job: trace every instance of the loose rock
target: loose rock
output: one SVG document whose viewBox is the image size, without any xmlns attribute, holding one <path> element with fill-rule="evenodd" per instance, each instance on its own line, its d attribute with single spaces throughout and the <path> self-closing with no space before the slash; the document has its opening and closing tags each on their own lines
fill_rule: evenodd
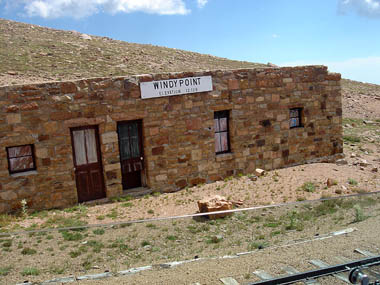
<svg viewBox="0 0 380 285">
<path fill-rule="evenodd" d="M 331 178 L 328 178 L 326 183 L 327 187 L 330 187 L 334 185 L 337 185 L 337 181 Z"/>
<path fill-rule="evenodd" d="M 264 175 L 265 174 L 265 170 L 257 168 L 255 171 L 256 176 L 258 176 L 259 177 Z"/>
<path fill-rule="evenodd" d="M 338 159 L 336 162 L 337 165 L 346 165 L 349 163 L 344 159 Z"/>
<path fill-rule="evenodd" d="M 233 203 L 229 201 L 224 197 L 217 195 L 214 196 L 209 198 L 207 198 L 203 199 L 197 202 L 198 204 L 199 211 L 202 213 L 213 212 L 218 211 L 231 210 L 233 207 Z M 220 213 L 222 214 L 218 214 L 208 215 L 210 219 L 215 219 L 227 216 L 227 215 L 231 215 L 233 213 Z"/>
</svg>

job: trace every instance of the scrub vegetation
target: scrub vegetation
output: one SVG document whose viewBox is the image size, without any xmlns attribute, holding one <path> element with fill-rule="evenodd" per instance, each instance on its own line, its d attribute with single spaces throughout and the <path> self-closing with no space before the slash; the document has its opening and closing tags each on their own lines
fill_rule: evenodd
<svg viewBox="0 0 380 285">
<path fill-rule="evenodd" d="M 259 250 L 296 240 L 306 239 L 316 235 L 322 235 L 345 228 L 368 219 L 378 219 L 380 214 L 380 195 L 368 197 L 339 199 L 317 202 L 308 202 L 294 206 L 284 206 L 279 208 L 255 210 L 239 212 L 221 219 L 213 220 L 203 217 L 158 221 L 151 221 L 147 223 L 126 223 L 111 227 L 83 228 L 72 230 L 45 232 L 38 232 L 31 234 L 19 234 L 0 238 L 0 258 L 8 261 L 8 266 L 0 268 L 0 275 L 21 280 L 23 276 L 35 277 L 39 281 L 70 274 L 79 275 L 108 271 L 116 271 L 151 264 L 160 264 L 173 261 L 229 255 L 241 252 Z M 39 260 L 38 266 L 30 267 L 36 254 Z"/>
</svg>

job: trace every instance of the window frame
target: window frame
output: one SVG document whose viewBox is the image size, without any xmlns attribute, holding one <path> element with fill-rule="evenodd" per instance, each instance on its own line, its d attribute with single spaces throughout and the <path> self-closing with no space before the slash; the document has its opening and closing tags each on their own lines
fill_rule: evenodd
<svg viewBox="0 0 380 285">
<path fill-rule="evenodd" d="M 25 144 L 23 145 L 12 146 L 6 147 L 6 148 L 8 164 L 8 168 L 9 174 L 14 174 L 32 171 L 36 170 L 36 162 L 35 153 L 34 144 Z M 20 158 L 23 157 L 32 157 L 33 165 L 33 167 L 20 170 L 12 170 L 11 168 L 11 164 L 10 160 L 16 158 Z M 16 157 L 10 157 L 9 149 L 20 147 L 24 147 L 26 146 L 30 146 L 31 150 L 31 154 L 29 155 L 20 156 Z"/>
<path fill-rule="evenodd" d="M 225 150 L 218 152 L 215 151 L 215 154 L 218 155 L 227 153 L 231 153 L 230 134 L 230 120 L 229 118 L 230 114 L 230 110 L 223 110 L 221 111 L 215 111 L 214 114 L 214 120 L 216 119 L 220 120 L 218 119 L 226 118 L 227 120 L 227 130 L 225 131 L 216 131 L 214 128 L 214 143 L 216 143 L 215 134 L 218 133 L 227 133 L 227 150 Z"/>
<path fill-rule="evenodd" d="M 303 107 L 297 107 L 295 108 L 290 108 L 289 111 L 289 128 L 292 129 L 296 128 L 300 128 L 304 127 L 302 120 L 303 120 Z M 292 118 L 298 118 L 299 122 L 299 124 L 295 126 L 291 126 L 291 122 Z M 298 117 L 291 117 L 291 111 L 295 111 L 296 109 L 298 112 Z"/>
</svg>

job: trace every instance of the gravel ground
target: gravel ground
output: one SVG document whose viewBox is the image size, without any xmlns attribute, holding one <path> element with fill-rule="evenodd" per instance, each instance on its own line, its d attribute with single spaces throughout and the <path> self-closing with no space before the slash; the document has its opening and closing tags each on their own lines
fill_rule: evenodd
<svg viewBox="0 0 380 285">
<path fill-rule="evenodd" d="M 143 223 L 127 227 L 111 228 L 104 228 L 102 235 L 92 235 L 93 230 L 80 233 L 87 236 L 78 240 L 63 240 L 61 232 L 54 232 L 47 235 L 18 235 L 13 237 L 13 244 L 8 251 L 1 250 L 0 259 L 6 261 L 12 268 L 11 272 L 0 279 L 0 284 L 15 284 L 25 281 L 40 282 L 70 275 L 79 276 L 102 273 L 107 270 L 115 272 L 132 268 L 152 265 L 153 269 L 127 276 L 117 277 L 94 281 L 77 281 L 77 283 L 106 284 L 192 284 L 198 282 L 202 284 L 221 284 L 219 278 L 232 277 L 242 284 L 258 280 L 251 272 L 258 270 L 263 270 L 274 275 L 284 274 L 283 267 L 291 265 L 301 271 L 313 269 L 312 265 L 307 262 L 311 259 L 320 259 L 331 264 L 340 263 L 333 258 L 340 255 L 352 259 L 364 258 L 352 251 L 357 248 L 379 253 L 380 219 L 380 194 L 373 194 L 358 198 L 347 198 L 326 202 L 306 202 L 267 209 L 236 213 L 231 217 L 215 221 L 184 219 Z M 95 253 L 90 245 L 80 256 L 71 256 L 71 252 L 79 250 L 94 240 L 105 245 L 100 252 Z M 199 255 L 199 260 L 169 268 L 163 268 L 160 264 L 176 261 L 190 260 Z M 37 268 L 41 273 L 37 276 L 21 276 L 20 274 L 27 266 Z M 331 233 L 349 228 L 356 229 L 350 233 L 325 239 L 318 239 Z M 122 239 L 131 251 L 122 251 L 108 245 Z M 289 229 L 291 221 L 286 213 L 299 212 L 293 227 Z M 254 252 L 232 259 L 220 258 L 227 255 L 234 255 L 248 250 Z M 31 248 L 37 250 L 34 255 L 20 255 L 22 248 Z M 220 243 L 207 242 L 210 236 L 223 235 Z M 149 251 L 141 244 L 142 239 L 151 241 Z M 256 250 L 249 245 L 257 243 L 263 244 L 264 249 Z M 361 222 L 355 209 L 359 204 L 360 208 Z M 85 261 L 91 261 L 90 267 L 86 269 L 83 265 Z M 340 284 L 327 278 L 325 284 Z M 189 229 L 202 228 L 208 225 L 203 231 L 192 231 Z M 167 239 L 169 235 L 176 235 L 177 240 Z M 303 220 L 308 214 L 311 218 Z M 66 269 L 59 273 L 57 269 Z"/>
<path fill-rule="evenodd" d="M 354 251 L 355 247 L 377 253 L 380 253 L 380 218 L 377 216 L 360 223 L 355 224 L 356 231 L 343 235 L 323 240 L 316 240 L 301 244 L 297 244 L 285 247 L 266 248 L 245 256 L 234 259 L 223 259 L 202 261 L 181 265 L 177 267 L 169 269 L 155 269 L 129 276 L 117 277 L 104 280 L 92 281 L 82 281 L 77 283 L 82 284 L 188 284 L 192 284 L 197 282 L 201 284 L 222 284 L 219 278 L 232 277 L 242 284 L 259 280 L 251 273 L 256 270 L 263 270 L 273 275 L 280 274 L 284 274 L 282 267 L 291 265 L 300 271 L 315 269 L 308 261 L 312 259 L 320 259 L 331 264 L 338 264 L 336 257 L 341 256 L 353 259 L 359 259 L 364 257 Z M 346 284 L 335 278 L 329 277 L 318 280 L 323 284 Z M 312 239 L 313 235 L 308 238 Z"/>
</svg>

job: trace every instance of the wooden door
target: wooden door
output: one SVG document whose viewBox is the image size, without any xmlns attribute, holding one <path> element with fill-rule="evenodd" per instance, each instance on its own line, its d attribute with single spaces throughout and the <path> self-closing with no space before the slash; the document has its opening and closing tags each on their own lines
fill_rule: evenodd
<svg viewBox="0 0 380 285">
<path fill-rule="evenodd" d="M 71 135 L 73 151 L 76 182 L 78 197 L 78 201 L 82 202 L 99 199 L 106 197 L 105 192 L 103 172 L 101 160 L 98 127 L 96 126 L 87 126 L 85 127 L 71 128 Z"/>
<path fill-rule="evenodd" d="M 133 121 L 119 122 L 117 127 L 118 131 L 119 142 L 120 156 L 122 175 L 122 181 L 123 189 L 129 189 L 143 186 L 142 185 L 142 171 L 144 167 L 143 149 L 142 140 L 142 121 L 140 120 Z"/>
</svg>

